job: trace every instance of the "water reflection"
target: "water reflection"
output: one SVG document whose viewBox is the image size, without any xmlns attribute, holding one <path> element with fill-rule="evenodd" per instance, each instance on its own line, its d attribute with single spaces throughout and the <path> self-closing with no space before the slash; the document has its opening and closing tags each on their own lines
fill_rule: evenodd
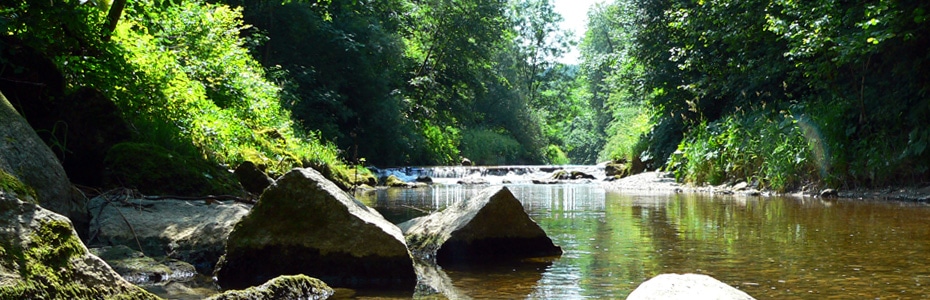
<svg viewBox="0 0 930 300">
<path fill-rule="evenodd" d="M 720 197 L 684 194 L 656 195 L 631 195 L 604 191 L 595 185 L 516 185 L 509 188 L 524 204 L 531 216 L 566 253 L 539 272 L 496 272 L 489 270 L 473 270 L 466 272 L 447 272 L 454 286 L 473 298 L 495 298 L 494 294 L 520 298 L 623 298 L 641 282 L 658 274 L 693 272 L 707 274 L 735 286 L 760 299 L 833 299 L 893 297 L 898 298 L 928 298 L 930 273 L 930 209 L 925 205 L 894 202 L 846 201 L 827 202 L 811 199 Z M 389 190 L 363 197 L 363 201 L 375 207 L 392 221 L 399 222 L 468 198 L 481 188 L 452 186 L 418 190 Z"/>
</svg>

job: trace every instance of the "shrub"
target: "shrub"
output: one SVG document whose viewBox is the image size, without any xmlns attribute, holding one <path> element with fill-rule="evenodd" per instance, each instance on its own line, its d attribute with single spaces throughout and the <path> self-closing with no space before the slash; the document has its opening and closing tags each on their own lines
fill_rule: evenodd
<svg viewBox="0 0 930 300">
<path fill-rule="evenodd" d="M 669 167 L 679 180 L 700 184 L 710 184 L 717 185 L 729 180 L 757 181 L 761 187 L 781 191 L 796 188 L 803 183 L 820 180 L 820 175 L 816 172 L 817 164 L 811 154 L 812 145 L 819 142 L 815 139 L 808 138 L 799 123 L 803 116 L 795 117 L 788 111 L 774 111 L 762 109 L 726 116 L 715 122 L 700 124 L 688 132 L 669 162 Z"/>
<path fill-rule="evenodd" d="M 523 148 L 515 138 L 502 132 L 485 129 L 470 129 L 464 131 L 462 136 L 461 149 L 462 155 L 470 159 L 474 162 L 480 165 L 500 165 L 517 160 Z"/>
</svg>

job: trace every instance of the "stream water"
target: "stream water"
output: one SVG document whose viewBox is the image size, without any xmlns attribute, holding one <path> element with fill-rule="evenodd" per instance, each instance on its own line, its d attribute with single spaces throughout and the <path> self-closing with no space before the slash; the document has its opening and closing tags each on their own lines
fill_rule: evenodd
<svg viewBox="0 0 930 300">
<path fill-rule="evenodd" d="M 546 263 L 471 268 L 464 270 L 444 270 L 458 294 L 474 298 L 597 299 L 623 299 L 644 280 L 662 273 L 698 273 L 710 275 L 759 299 L 825 299 L 930 298 L 930 206 L 916 203 L 858 200 L 832 200 L 771 197 L 715 196 L 696 194 L 631 194 L 604 190 L 599 182 L 573 184 L 537 185 L 523 183 L 507 184 L 531 216 L 565 252 L 561 257 Z M 419 189 L 389 189 L 358 195 L 361 201 L 379 210 L 386 218 L 397 223 L 466 199 L 484 186 L 434 185 Z M 382 297 L 398 296 L 360 293 L 359 296 Z"/>
</svg>

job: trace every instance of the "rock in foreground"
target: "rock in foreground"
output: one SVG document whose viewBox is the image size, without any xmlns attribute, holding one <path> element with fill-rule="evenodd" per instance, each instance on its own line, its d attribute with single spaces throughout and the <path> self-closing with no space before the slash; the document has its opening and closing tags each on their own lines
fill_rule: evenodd
<svg viewBox="0 0 930 300">
<path fill-rule="evenodd" d="M 0 94 L 0 170 L 4 171 L 35 190 L 40 205 L 47 209 L 63 215 L 67 217 L 83 231 L 88 221 L 85 201 L 78 197 L 72 199 L 71 190 L 71 184 L 63 168 L 55 155 L 30 126 L 19 114 L 2 94 Z"/>
<path fill-rule="evenodd" d="M 448 207 L 440 212 L 411 220 L 401 225 L 404 230 L 410 249 L 419 256 L 428 257 L 435 255 L 438 264 L 451 264 L 471 262 L 485 262 L 534 257 L 554 256 L 562 253 L 561 248 L 555 245 L 542 229 L 528 216 L 522 205 L 506 187 L 492 187 L 484 190 L 475 197 Z"/>
<path fill-rule="evenodd" d="M 281 276 L 273 279 L 257 287 L 253 287 L 243 290 L 235 290 L 227 291 L 221 294 L 207 298 L 209 300 L 273 300 L 326 299 L 334 294 L 333 289 L 318 279 L 309 277 L 305 275 L 296 275 L 292 276 Z"/>
<path fill-rule="evenodd" d="M 416 278 L 410 253 L 407 248 L 400 229 L 383 218 L 379 213 L 355 200 L 313 169 L 294 169 L 280 178 L 276 183 L 267 188 L 248 216 L 236 225 L 227 242 L 226 253 L 219 263 L 215 274 L 220 285 L 224 288 L 242 288 L 260 284 L 279 275 L 304 274 L 318 278 L 334 287 L 414 289 Z"/>
<path fill-rule="evenodd" d="M 88 252 L 87 248 L 82 244 L 68 219 L 36 205 L 24 202 L 0 192 L 0 299 L 158 299 L 157 297 L 124 280 L 103 261 Z"/>
<path fill-rule="evenodd" d="M 136 250 L 141 243 L 143 253 L 148 256 L 157 257 L 165 256 L 187 262 L 197 267 L 199 272 L 209 274 L 223 253 L 226 240 L 236 223 L 248 214 L 250 209 L 249 205 L 228 201 L 216 201 L 209 204 L 205 201 L 128 199 L 123 196 L 100 196 L 91 200 L 88 206 L 92 216 L 90 231 L 94 240 L 88 241 L 108 246 L 124 245 Z"/>
<path fill-rule="evenodd" d="M 698 274 L 662 274 L 644 282 L 631 293 L 626 300 L 652 300 L 697 299 L 742 300 L 747 300 L 754 299 L 746 293 L 709 276 Z"/>
</svg>

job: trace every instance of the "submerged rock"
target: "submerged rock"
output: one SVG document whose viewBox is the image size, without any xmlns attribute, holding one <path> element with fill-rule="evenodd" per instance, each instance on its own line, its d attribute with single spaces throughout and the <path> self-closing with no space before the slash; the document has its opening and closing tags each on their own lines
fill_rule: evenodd
<svg viewBox="0 0 930 300">
<path fill-rule="evenodd" d="M 34 204 L 21 201 L 0 191 L 0 299 L 157 299 L 159 298 L 124 280 L 102 260 L 91 254 L 81 242 L 68 219 Z"/>
<path fill-rule="evenodd" d="M 748 300 L 755 299 L 742 291 L 737 289 L 709 276 L 700 274 L 661 274 L 640 284 L 627 298 L 627 300 L 654 300 L 695 299 L 717 299 Z"/>
<path fill-rule="evenodd" d="M 268 281 L 260 286 L 250 288 L 243 290 L 232 290 L 207 298 L 207 300 L 275 300 L 282 299 L 287 300 L 308 299 L 326 299 L 334 294 L 334 290 L 321 280 L 303 275 L 295 275 L 291 276 L 280 276 Z"/>
<path fill-rule="evenodd" d="M 134 284 L 154 284 L 169 281 L 183 281 L 191 279 L 197 272 L 193 265 L 182 261 L 168 258 L 162 261 L 158 261 L 126 246 L 118 245 L 90 249 L 91 253 L 98 256 L 106 262 L 122 277 L 126 280 Z"/>
<path fill-rule="evenodd" d="M 522 205 L 506 187 L 492 187 L 484 190 L 472 198 L 450 206 L 439 212 L 411 220 L 400 225 L 403 229 L 410 249 L 419 256 L 428 257 L 435 257 L 437 264 L 452 264 L 470 262 L 484 262 L 534 257 L 554 256 L 562 253 L 561 248 L 555 245 L 542 229 L 526 213 Z"/>
<path fill-rule="evenodd" d="M 93 239 L 87 242 L 107 246 L 124 245 L 136 250 L 141 243 L 143 253 L 148 256 L 159 257 L 165 256 L 181 260 L 192 264 L 202 273 L 209 274 L 223 253 L 226 240 L 236 223 L 248 214 L 251 206 L 231 201 L 216 201 L 209 204 L 205 201 L 127 199 L 120 196 L 100 196 L 91 200 L 88 206 L 92 215 L 90 235 Z"/>
<path fill-rule="evenodd" d="M 220 285 L 224 288 L 241 288 L 259 284 L 280 275 L 295 274 L 304 274 L 321 279 L 332 286 L 358 288 L 372 287 L 413 290 L 417 279 L 413 267 L 412 258 L 399 228 L 386 220 L 376 211 L 355 200 L 313 169 L 294 169 L 280 178 L 262 194 L 261 198 L 249 214 L 234 229 L 227 242 L 226 253 L 219 263 L 215 274 Z"/>
</svg>

